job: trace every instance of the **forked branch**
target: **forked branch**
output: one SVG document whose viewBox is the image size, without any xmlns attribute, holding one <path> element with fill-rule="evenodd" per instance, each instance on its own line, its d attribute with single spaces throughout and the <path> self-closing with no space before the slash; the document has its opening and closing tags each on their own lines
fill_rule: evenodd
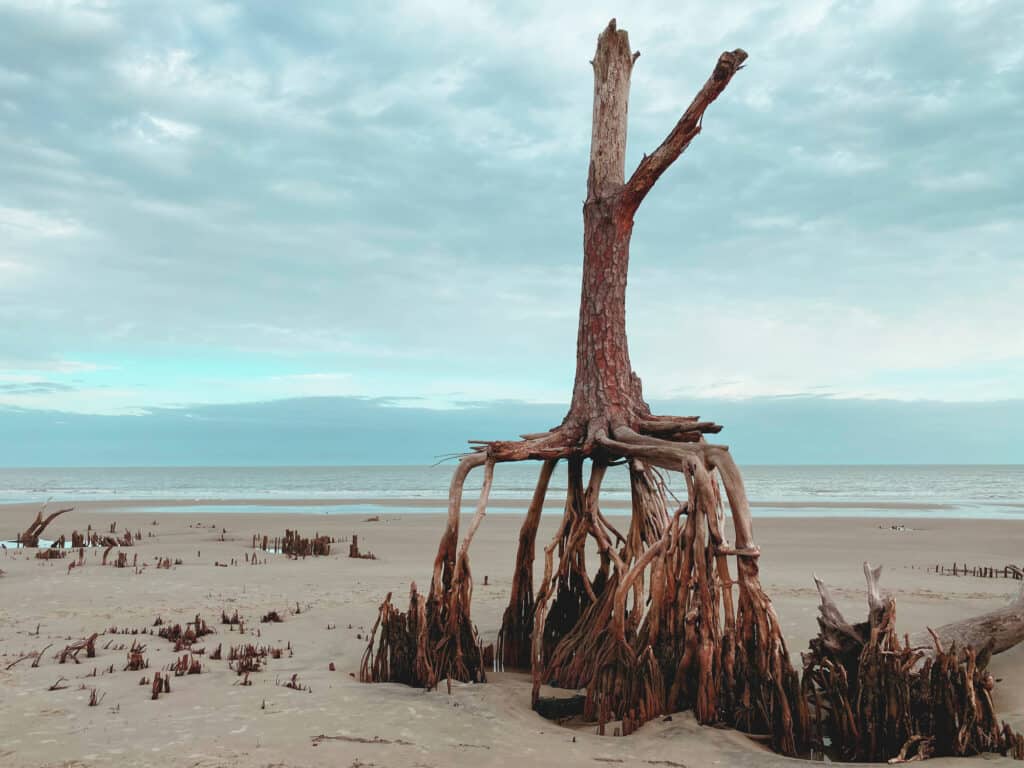
<svg viewBox="0 0 1024 768">
<path fill-rule="evenodd" d="M 743 66 L 748 54 L 741 49 L 721 53 L 713 72 L 661 145 L 651 154 L 644 157 L 626 184 L 628 199 L 635 210 L 660 177 L 682 153 L 700 132 L 703 115 L 710 104 L 722 93 L 733 77 Z"/>
</svg>

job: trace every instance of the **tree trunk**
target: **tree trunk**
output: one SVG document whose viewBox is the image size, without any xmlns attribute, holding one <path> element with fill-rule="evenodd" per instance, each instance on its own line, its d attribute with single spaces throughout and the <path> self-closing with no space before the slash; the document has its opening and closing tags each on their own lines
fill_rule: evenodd
<svg viewBox="0 0 1024 768">
<path fill-rule="evenodd" d="M 577 343 L 577 362 L 572 401 L 565 425 L 575 432 L 583 431 L 591 440 L 598 430 L 609 436 L 614 426 L 636 426 L 636 419 L 649 411 L 642 397 L 641 384 L 630 363 L 625 322 L 625 297 L 634 209 L 625 201 L 625 163 L 630 76 L 636 55 L 631 51 L 627 32 L 617 29 L 613 20 L 600 36 L 593 62 L 594 82 L 592 136 L 586 198 L 583 209 L 584 229 L 584 260 Z"/>
</svg>

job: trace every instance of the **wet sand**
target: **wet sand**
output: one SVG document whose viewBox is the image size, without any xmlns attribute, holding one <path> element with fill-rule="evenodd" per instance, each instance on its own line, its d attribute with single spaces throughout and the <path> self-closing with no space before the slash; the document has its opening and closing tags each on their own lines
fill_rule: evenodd
<svg viewBox="0 0 1024 768">
<path fill-rule="evenodd" d="M 141 503 L 182 507 L 173 514 L 134 511 L 141 502 L 85 502 L 53 524 L 46 536 L 86 529 L 142 530 L 143 540 L 126 552 L 148 566 L 140 571 L 100 566 L 100 552 L 88 551 L 85 567 L 66 572 L 69 560 L 37 561 L 28 552 L 0 551 L 0 718 L 0 765 L 312 766 L 317 765 L 431 766 L 528 765 L 560 766 L 641 765 L 731 766 L 795 764 L 769 754 L 741 733 L 698 726 L 687 713 L 652 722 L 628 738 L 599 737 L 592 727 L 566 729 L 532 713 L 528 674 L 495 672 L 487 685 L 453 685 L 451 695 L 391 685 L 362 685 L 354 679 L 380 599 L 392 590 L 402 602 L 411 579 L 426 585 L 444 518 L 439 513 L 383 514 L 372 523 L 365 516 L 315 513 L 327 500 L 259 500 L 233 500 L 237 505 L 311 506 L 310 514 L 197 513 L 187 505 L 224 505 L 224 500 Z M 999 607 L 1020 589 L 1020 581 L 939 576 L 926 570 L 935 564 L 1018 565 L 1024 524 L 1013 521 L 885 518 L 757 519 L 754 532 L 762 550 L 761 579 L 774 601 L 795 660 L 815 631 L 816 600 L 812 572 L 829 582 L 847 616 L 860 618 L 865 610 L 861 564 L 866 559 L 886 565 L 883 583 L 897 598 L 899 630 L 912 631 Z M 68 642 L 111 627 L 149 629 L 157 616 L 183 624 L 199 612 L 218 632 L 196 646 L 237 645 L 242 638 L 218 623 L 222 608 L 246 618 L 247 642 L 293 647 L 293 655 L 273 660 L 244 688 L 225 661 L 204 661 L 202 674 L 171 679 L 172 692 L 153 702 L 139 680 L 173 661 L 173 645 L 154 636 L 145 638 L 150 668 L 143 673 L 122 671 L 132 636 L 100 634 L 97 657 L 59 666 L 53 655 Z M 488 515 L 474 542 L 472 562 L 476 581 L 472 614 L 486 643 L 494 639 L 506 603 L 521 514 Z M 253 533 L 281 536 L 286 528 L 343 538 L 358 533 L 362 550 L 375 552 L 377 560 L 350 560 L 344 543 L 329 557 L 294 560 L 267 554 L 267 565 L 245 565 Z M 1024 729 L 1024 652 L 1020 647 L 993 659 L 997 708 L 1011 726 Z M 0 506 L 0 532 L 6 537 L 27 526 L 36 506 Z M 52 643 L 37 669 L 27 660 L 5 669 L 12 661 Z M 557 516 L 545 517 L 538 540 L 545 543 L 555 530 Z M 259 617 L 271 609 L 284 615 L 283 624 L 260 624 Z M 931 765 L 976 765 L 982 758 L 931 761 Z M 153 567 L 162 556 L 183 561 L 168 571 Z M 104 697 L 99 707 L 87 706 L 92 687 Z M 283 687 L 294 673 L 307 692 Z M 66 690 L 47 691 L 60 676 L 67 678 Z M 331 504 L 367 503 L 363 500 L 329 500 Z M 234 559 L 242 565 L 217 567 Z"/>
</svg>

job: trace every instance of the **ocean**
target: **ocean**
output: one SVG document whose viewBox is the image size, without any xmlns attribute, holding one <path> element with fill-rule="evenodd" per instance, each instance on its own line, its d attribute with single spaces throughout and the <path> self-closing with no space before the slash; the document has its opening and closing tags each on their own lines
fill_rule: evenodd
<svg viewBox="0 0 1024 768">
<path fill-rule="evenodd" d="M 204 500 L 208 509 L 217 507 L 216 500 L 247 499 L 252 503 L 223 508 L 238 511 L 364 512 L 369 511 L 437 512 L 437 507 L 405 506 L 402 500 L 444 501 L 454 464 L 432 466 L 69 468 L 0 468 L 0 503 L 41 503 L 52 501 L 146 500 L 139 506 L 159 511 L 161 500 Z M 797 516 L 944 517 L 1024 519 L 1024 465 L 940 465 L 859 466 L 742 466 L 748 495 L 760 516 Z M 532 462 L 497 466 L 490 504 L 494 512 L 511 511 L 508 502 L 528 500 L 540 465 Z M 603 485 L 602 499 L 628 501 L 628 475 L 624 468 L 611 468 Z M 549 507 L 557 508 L 564 495 L 566 483 L 564 463 L 553 479 L 548 496 Z M 320 500 L 317 507 L 260 506 L 260 500 L 279 502 L 290 499 Z M 471 473 L 464 501 L 471 506 L 483 471 Z M 331 504 L 331 500 L 361 500 L 361 504 Z M 678 479 L 669 486 L 683 497 Z"/>
</svg>

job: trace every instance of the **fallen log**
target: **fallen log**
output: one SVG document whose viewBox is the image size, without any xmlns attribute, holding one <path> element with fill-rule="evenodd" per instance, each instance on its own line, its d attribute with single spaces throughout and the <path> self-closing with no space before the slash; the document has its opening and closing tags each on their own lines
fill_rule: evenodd
<svg viewBox="0 0 1024 768">
<path fill-rule="evenodd" d="M 998 654 L 1015 646 L 1024 640 L 1024 588 L 1008 606 L 964 620 L 947 624 L 926 632 L 918 632 L 910 635 L 909 642 L 912 647 L 922 648 L 931 647 L 933 638 L 937 639 L 945 648 L 955 644 L 962 648 L 968 646 L 979 648 L 991 643 L 992 647 L 991 654 Z"/>
<path fill-rule="evenodd" d="M 928 656 L 933 655 L 935 641 L 948 648 L 955 643 L 962 648 L 969 646 L 979 649 L 992 643 L 992 654 L 1001 653 L 1024 641 L 1024 587 L 1008 606 L 973 617 L 911 634 L 909 638 L 910 646 Z M 819 624 L 823 634 L 827 634 L 834 643 L 839 636 L 857 637 L 861 646 L 867 638 L 862 636 L 866 627 L 859 632 L 844 619 L 826 585 L 815 576 L 815 581 L 821 602 Z M 879 585 L 882 567 L 873 569 L 865 562 L 865 576 L 867 581 L 869 608 L 872 613 L 882 610 L 887 598 L 883 598 Z"/>
</svg>

